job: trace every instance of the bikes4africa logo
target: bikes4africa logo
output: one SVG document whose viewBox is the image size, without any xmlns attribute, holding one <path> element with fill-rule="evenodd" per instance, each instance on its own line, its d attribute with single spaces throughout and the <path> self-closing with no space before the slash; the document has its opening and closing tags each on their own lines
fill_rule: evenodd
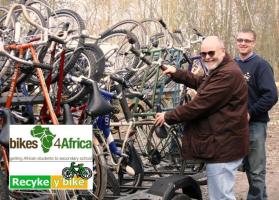
<svg viewBox="0 0 279 200">
<path fill-rule="evenodd" d="M 28 189 L 32 190 L 37 189 L 47 189 L 58 190 L 56 189 L 69 190 L 75 189 L 82 190 L 93 189 L 93 163 L 92 140 L 93 134 L 91 125 L 11 125 L 10 130 L 9 173 L 10 179 L 9 183 L 10 189 L 16 190 L 19 189 Z M 43 186 L 40 184 L 43 182 L 48 183 Z"/>
<path fill-rule="evenodd" d="M 55 147 L 59 149 L 91 149 L 92 147 L 92 140 L 87 140 L 81 139 L 78 137 L 60 137 L 56 136 L 61 134 L 56 134 L 54 130 L 50 130 L 50 128 L 48 127 L 44 127 L 40 125 L 37 125 L 32 128 L 31 128 L 29 132 L 32 139 L 25 139 L 21 137 L 12 138 L 11 136 L 10 141 L 10 148 L 13 149 L 36 149 L 40 147 L 44 153 L 49 153 L 50 149 Z"/>
</svg>

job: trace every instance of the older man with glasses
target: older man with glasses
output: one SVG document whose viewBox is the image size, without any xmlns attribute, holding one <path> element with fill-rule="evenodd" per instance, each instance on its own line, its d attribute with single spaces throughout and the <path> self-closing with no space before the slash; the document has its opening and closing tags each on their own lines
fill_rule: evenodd
<svg viewBox="0 0 279 200">
<path fill-rule="evenodd" d="M 269 63 L 255 53 L 253 52 L 256 42 L 256 34 L 253 30 L 245 29 L 238 33 L 236 40 L 236 45 L 239 52 L 239 56 L 235 58 L 241 69 L 248 84 L 248 109 L 250 148 L 250 152 L 243 162 L 243 168 L 246 172 L 249 184 L 249 189 L 247 199 L 250 200 L 262 200 L 267 199 L 266 185 L 265 181 L 266 169 L 266 156 L 265 147 L 267 123 L 269 120 L 268 112 L 277 101 L 278 99 L 277 89 L 276 87 L 272 68 Z"/>
<path fill-rule="evenodd" d="M 233 189 L 235 181 L 235 174 L 244 157 L 248 154 L 249 144 L 248 134 L 247 103 L 248 93 L 247 84 L 238 65 L 235 62 L 225 51 L 224 43 L 217 36 L 209 36 L 202 42 L 200 54 L 209 71 L 208 76 L 202 77 L 193 75 L 186 70 L 177 69 L 171 65 L 164 68 L 164 73 L 172 77 L 174 81 L 185 84 L 187 86 L 197 90 L 197 94 L 192 101 L 184 105 L 176 107 L 174 110 L 168 112 L 156 114 L 155 124 L 160 126 L 164 123 L 172 124 L 185 122 L 185 128 L 182 140 L 182 153 L 183 159 L 190 160 L 196 159 L 205 161 L 207 164 L 206 168 L 208 184 L 209 199 L 214 200 L 218 200 L 222 199 L 231 200 L 235 199 Z"/>
</svg>

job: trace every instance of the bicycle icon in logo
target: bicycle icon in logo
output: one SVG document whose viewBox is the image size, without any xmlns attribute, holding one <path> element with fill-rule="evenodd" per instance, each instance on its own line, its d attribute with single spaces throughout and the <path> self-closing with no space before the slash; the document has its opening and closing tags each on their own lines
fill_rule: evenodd
<svg viewBox="0 0 279 200">
<path fill-rule="evenodd" d="M 75 162 L 71 162 L 71 165 L 72 166 L 63 168 L 62 173 L 62 174 L 65 179 L 70 179 L 74 177 L 74 175 L 75 175 L 84 179 L 90 179 L 88 178 L 92 177 L 92 171 L 91 169 L 87 167 L 83 167 L 84 164 L 83 163 L 75 165 Z"/>
</svg>

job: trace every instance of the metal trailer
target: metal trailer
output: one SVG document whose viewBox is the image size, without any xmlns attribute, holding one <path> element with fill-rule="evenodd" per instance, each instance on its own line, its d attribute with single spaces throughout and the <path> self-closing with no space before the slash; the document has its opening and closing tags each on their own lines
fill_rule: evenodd
<svg viewBox="0 0 279 200">
<path fill-rule="evenodd" d="M 153 184 L 150 189 L 139 191 L 133 194 L 127 195 L 128 196 L 118 198 L 117 200 L 188 200 L 193 199 L 202 200 L 202 192 L 201 192 L 199 180 L 205 177 L 205 172 L 200 173 L 193 175 L 181 175 L 177 174 L 157 179 Z"/>
</svg>

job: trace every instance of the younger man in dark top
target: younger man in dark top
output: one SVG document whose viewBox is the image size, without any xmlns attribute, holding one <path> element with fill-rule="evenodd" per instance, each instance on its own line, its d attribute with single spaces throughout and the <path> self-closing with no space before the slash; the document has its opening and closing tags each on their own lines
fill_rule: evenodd
<svg viewBox="0 0 279 200">
<path fill-rule="evenodd" d="M 255 199 L 260 200 L 267 199 L 265 178 L 266 172 L 266 156 L 265 147 L 267 123 L 269 120 L 268 112 L 277 101 L 278 100 L 278 96 L 273 73 L 272 68 L 269 63 L 252 51 L 255 46 L 256 36 L 255 32 L 246 28 L 238 33 L 236 41 L 236 45 L 239 52 L 239 56 L 235 58 L 241 69 L 248 84 L 248 112 L 250 139 L 250 151 L 243 162 L 249 184 L 249 190 L 247 198 L 249 200 Z"/>
</svg>

